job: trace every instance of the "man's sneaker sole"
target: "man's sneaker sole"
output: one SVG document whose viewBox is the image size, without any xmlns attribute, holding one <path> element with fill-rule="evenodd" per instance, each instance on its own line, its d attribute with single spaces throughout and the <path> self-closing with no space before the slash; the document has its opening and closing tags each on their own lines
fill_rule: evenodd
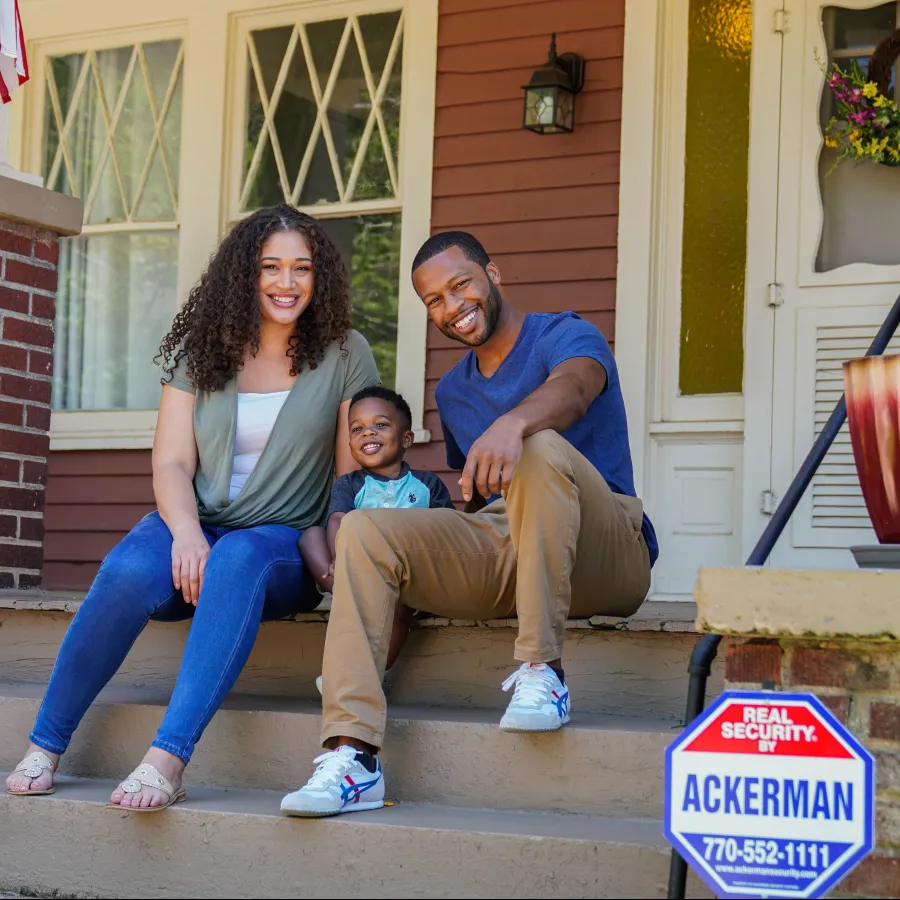
<svg viewBox="0 0 900 900">
<path fill-rule="evenodd" d="M 509 733 L 550 733 L 559 730 L 570 721 L 568 717 L 565 720 L 559 720 L 556 724 L 532 725 L 526 725 L 523 723 L 505 723 L 501 720 L 499 727 L 502 731 Z"/>
<path fill-rule="evenodd" d="M 313 818 L 322 818 L 333 817 L 341 814 L 358 811 L 367 811 L 384 808 L 384 801 L 376 801 L 374 802 L 349 804 L 345 807 L 341 809 L 324 811 L 298 810 L 281 807 L 281 812 L 292 817 Z"/>
</svg>

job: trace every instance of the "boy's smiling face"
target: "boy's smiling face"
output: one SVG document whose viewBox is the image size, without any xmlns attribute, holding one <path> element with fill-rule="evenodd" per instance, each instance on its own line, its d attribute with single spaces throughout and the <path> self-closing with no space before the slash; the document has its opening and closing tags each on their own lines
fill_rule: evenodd
<svg viewBox="0 0 900 900">
<path fill-rule="evenodd" d="M 352 405 L 349 412 L 350 420 L 349 424 L 351 453 L 362 468 L 368 470 L 397 469 L 397 475 L 405 452 L 412 445 L 414 438 L 413 432 L 405 429 L 402 415 L 392 403 L 379 397 L 367 397 Z M 381 474 L 393 475 L 392 471 Z"/>
</svg>

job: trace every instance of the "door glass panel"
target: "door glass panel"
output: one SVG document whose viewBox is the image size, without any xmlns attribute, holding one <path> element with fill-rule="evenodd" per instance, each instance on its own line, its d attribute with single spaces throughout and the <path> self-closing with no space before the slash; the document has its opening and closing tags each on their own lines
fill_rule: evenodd
<svg viewBox="0 0 900 900">
<path fill-rule="evenodd" d="M 900 196 L 900 169 L 869 163 L 854 164 L 848 161 L 835 168 L 837 152 L 823 146 L 819 161 L 819 184 L 823 215 L 822 231 L 816 261 L 816 271 L 824 272 L 855 263 L 894 265 L 900 263 L 900 244 L 893 229 L 884 226 L 895 219 Z M 836 62 L 845 72 L 855 60 L 864 72 L 878 42 L 892 33 L 898 25 L 898 3 L 890 2 L 867 10 L 855 10 L 832 6 L 822 9 L 822 24 L 828 55 L 829 67 Z M 829 90 L 823 89 L 819 125 L 824 129 L 834 112 L 833 96 Z M 896 96 L 896 67 L 892 90 Z"/>
<path fill-rule="evenodd" d="M 746 245 L 750 67 L 752 22 L 751 0 L 691 0 L 689 10 L 689 46 L 686 123 L 679 386 L 682 395 L 738 393 L 742 390 L 743 362 L 743 324 Z"/>
</svg>

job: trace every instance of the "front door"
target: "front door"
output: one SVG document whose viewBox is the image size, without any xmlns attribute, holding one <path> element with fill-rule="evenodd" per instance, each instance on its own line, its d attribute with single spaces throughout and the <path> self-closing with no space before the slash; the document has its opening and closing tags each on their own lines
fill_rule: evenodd
<svg viewBox="0 0 900 900">
<path fill-rule="evenodd" d="M 842 361 L 863 354 L 900 289 L 900 169 L 866 163 L 855 167 L 850 162 L 833 171 L 834 153 L 823 146 L 822 124 L 831 116 L 830 96 L 816 58 L 846 66 L 855 58 L 864 68 L 876 44 L 900 26 L 900 4 L 845 0 L 833 5 L 814 0 L 785 0 L 785 16 L 775 15 L 774 27 L 782 36 L 780 97 L 756 97 L 753 101 L 771 105 L 772 114 L 758 113 L 752 140 L 774 141 L 778 149 L 776 219 L 772 236 L 775 243 L 774 271 L 764 296 L 747 296 L 747 360 L 745 392 L 747 406 L 745 520 L 754 538 L 764 528 L 772 506 L 783 494 L 842 392 Z M 770 558 L 773 566 L 797 568 L 845 568 L 855 566 L 847 547 L 875 541 L 863 503 L 845 425 Z M 750 229 L 766 226 L 751 215 Z"/>
</svg>

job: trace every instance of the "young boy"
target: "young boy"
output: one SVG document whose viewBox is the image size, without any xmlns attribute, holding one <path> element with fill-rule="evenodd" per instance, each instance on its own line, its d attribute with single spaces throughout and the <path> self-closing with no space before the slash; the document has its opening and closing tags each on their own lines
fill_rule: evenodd
<svg viewBox="0 0 900 900">
<path fill-rule="evenodd" d="M 352 399 L 349 414 L 350 451 L 361 468 L 337 479 L 334 484 L 325 528 L 315 527 L 308 529 L 300 539 L 299 546 L 303 560 L 322 589 L 329 592 L 333 589 L 335 542 L 342 518 L 355 509 L 454 508 L 449 493 L 443 482 L 431 472 L 412 470 L 404 461 L 404 455 L 414 441 L 410 408 L 402 396 L 386 388 L 374 386 L 357 393 Z M 415 611 L 398 603 L 396 609 L 386 667 L 391 668 L 405 640 Z"/>
</svg>

